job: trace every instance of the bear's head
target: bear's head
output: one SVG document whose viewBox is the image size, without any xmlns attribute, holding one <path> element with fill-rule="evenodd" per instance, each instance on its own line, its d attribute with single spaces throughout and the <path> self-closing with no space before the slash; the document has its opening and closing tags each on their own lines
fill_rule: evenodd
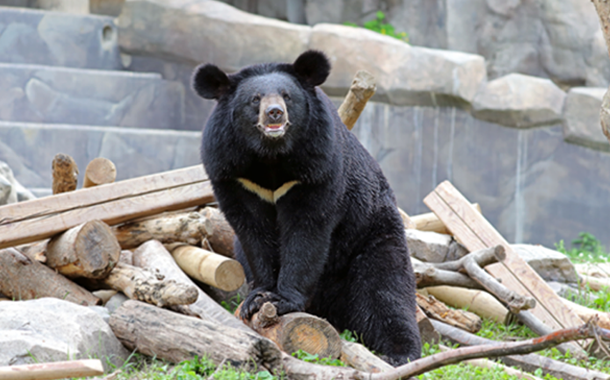
<svg viewBox="0 0 610 380">
<path fill-rule="evenodd" d="M 202 97 L 208 99 L 216 99 L 220 105 L 231 111 L 230 117 L 232 127 L 241 128 L 244 136 L 257 137 L 270 143 L 278 142 L 287 136 L 297 134 L 306 127 L 306 123 L 310 120 L 311 97 L 315 98 L 315 87 L 323 83 L 330 72 L 330 64 L 326 56 L 319 51 L 309 50 L 300 55 L 293 64 L 280 64 L 276 63 L 262 64 L 247 67 L 236 73 L 228 75 L 213 64 L 202 65 L 195 69 L 193 77 L 193 88 Z"/>
</svg>

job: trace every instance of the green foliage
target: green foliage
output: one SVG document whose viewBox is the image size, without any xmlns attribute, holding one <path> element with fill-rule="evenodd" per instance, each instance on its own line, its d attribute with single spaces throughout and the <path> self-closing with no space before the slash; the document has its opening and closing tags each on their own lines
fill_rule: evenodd
<svg viewBox="0 0 610 380">
<path fill-rule="evenodd" d="M 375 19 L 366 22 L 362 25 L 366 29 L 374 31 L 384 35 L 390 36 L 405 42 L 409 42 L 408 36 L 406 32 L 396 32 L 394 26 L 387 22 L 385 14 L 381 11 L 377 11 Z M 346 22 L 345 25 L 354 26 L 358 26 L 356 23 Z"/>
<path fill-rule="evenodd" d="M 575 247 L 571 249 L 566 248 L 563 240 L 555 244 L 556 250 L 564 254 L 570 258 L 570 260 L 576 263 L 593 262 L 608 262 L 610 257 L 610 253 L 607 253 L 605 249 L 599 240 L 595 238 L 595 236 L 587 232 L 581 232 L 578 238 L 573 240 L 572 243 Z"/>
<path fill-rule="evenodd" d="M 236 295 L 230 298 L 228 302 L 226 301 L 221 301 L 221 306 L 223 307 L 233 315 L 235 311 L 242 301 L 243 301 L 240 294 L 236 294 Z"/>
<path fill-rule="evenodd" d="M 346 341 L 351 342 L 358 342 L 358 337 L 357 333 L 350 331 L 346 329 L 340 335 L 341 338 Z"/>
<path fill-rule="evenodd" d="M 346 367 L 347 365 L 341 361 L 337 359 L 325 358 L 319 358 L 318 354 L 313 355 L 306 352 L 302 350 L 298 350 L 298 351 L 292 354 L 292 356 L 309 363 L 312 363 L 324 365 L 340 367 Z"/>
</svg>

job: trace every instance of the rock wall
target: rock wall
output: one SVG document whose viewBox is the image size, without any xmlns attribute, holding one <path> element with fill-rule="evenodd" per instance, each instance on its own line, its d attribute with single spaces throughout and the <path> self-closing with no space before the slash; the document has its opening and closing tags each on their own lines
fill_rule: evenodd
<svg viewBox="0 0 610 380">
<path fill-rule="evenodd" d="M 571 88 L 567 93 L 551 80 L 523 74 L 507 74 L 488 80 L 490 61 L 479 55 L 413 46 L 364 29 L 332 24 L 298 25 L 249 14 L 215 1 L 194 2 L 185 0 L 129 0 L 118 19 L 119 41 L 123 53 L 131 55 L 131 71 L 160 71 L 166 80 L 180 81 L 188 87 L 192 67 L 201 62 L 213 62 L 225 70 L 234 71 L 247 64 L 271 61 L 292 61 L 306 48 L 323 50 L 331 60 L 334 70 L 322 88 L 338 102 L 346 92 L 356 71 L 364 68 L 377 77 L 378 90 L 353 131 L 381 164 L 395 191 L 400 205 L 410 214 L 427 212 L 421 200 L 441 181 L 449 178 L 470 200 L 479 202 L 486 216 L 510 242 L 542 243 L 549 246 L 561 239 L 571 240 L 581 231 L 590 231 L 610 247 L 608 227 L 610 180 L 610 145 L 598 125 L 603 88 Z M 200 130 L 214 103 L 205 101 L 187 90 L 184 129 Z M 531 1 L 514 7 L 531 6 Z"/>
</svg>

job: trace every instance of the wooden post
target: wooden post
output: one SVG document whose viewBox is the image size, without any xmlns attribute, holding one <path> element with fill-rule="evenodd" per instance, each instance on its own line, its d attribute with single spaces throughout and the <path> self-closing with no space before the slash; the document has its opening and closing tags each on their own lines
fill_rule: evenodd
<svg viewBox="0 0 610 380">
<path fill-rule="evenodd" d="M 86 188 L 114 182 L 116 178 L 116 168 L 113 162 L 105 158 L 98 157 L 92 160 L 88 165 L 85 172 L 83 188 L 84 186 Z"/>
<path fill-rule="evenodd" d="M 343 122 L 350 131 L 355 124 L 368 101 L 374 94 L 376 90 L 375 78 L 368 72 L 364 70 L 360 70 L 356 74 L 353 80 L 352 84 L 346 97 L 338 110 L 339 115 Z"/>
<path fill-rule="evenodd" d="M 100 220 L 91 220 L 52 238 L 46 246 L 46 264 L 50 267 L 56 269 L 62 274 L 71 278 L 82 277 L 96 279 L 105 278 L 115 266 L 119 260 L 121 249 L 109 226 Z"/>
<path fill-rule="evenodd" d="M 75 190 L 77 186 L 79 170 L 76 164 L 72 157 L 66 154 L 59 153 L 55 156 L 52 163 L 53 177 L 53 181 L 52 188 L 53 194 L 58 194 Z"/>
<path fill-rule="evenodd" d="M 204 283 L 215 287 L 225 291 L 233 291 L 238 289 L 245 282 L 245 274 L 241 264 L 237 261 L 194 246 L 179 243 L 166 246 L 181 269 L 190 276 Z"/>
<path fill-rule="evenodd" d="M 13 248 L 0 250 L 0 293 L 16 300 L 24 300 L 35 299 L 45 297 L 52 297 L 66 300 L 78 304 L 88 306 L 97 305 L 101 303 L 99 299 L 83 288 L 69 280 L 54 270 L 36 261 L 32 260 Z"/>
</svg>

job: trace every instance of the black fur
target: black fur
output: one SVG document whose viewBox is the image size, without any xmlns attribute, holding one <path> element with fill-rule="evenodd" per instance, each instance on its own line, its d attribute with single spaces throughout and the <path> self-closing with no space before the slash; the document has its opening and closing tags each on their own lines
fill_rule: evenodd
<svg viewBox="0 0 610 380">
<path fill-rule="evenodd" d="M 314 86 L 322 84 L 330 72 L 330 64 L 322 53 L 308 50 L 293 64 L 265 64 L 252 66 L 228 76 L 221 72 L 215 77 L 209 74 L 215 72 L 205 65 L 194 74 L 194 87 L 200 95 L 216 95 L 218 102 L 204 129 L 202 159 L 221 209 L 236 232 L 236 255 L 255 287 L 243 303 L 242 316 L 248 318 L 266 301 L 274 302 L 280 314 L 295 311 L 307 311 L 327 319 L 340 331 L 347 329 L 357 332 L 371 349 L 384 354 L 392 364 L 400 364 L 420 357 L 421 343 L 415 316 L 415 282 L 406 244 L 403 225 L 395 205 L 395 198 L 379 166 L 341 121 L 333 105 L 325 94 Z M 270 93 L 283 95 L 291 124 L 282 138 L 270 139 L 255 127 L 258 116 L 257 99 Z M 273 204 L 264 200 L 238 182 L 238 178 L 246 179 L 266 189 L 275 190 L 291 180 L 299 182 Z"/>
</svg>

